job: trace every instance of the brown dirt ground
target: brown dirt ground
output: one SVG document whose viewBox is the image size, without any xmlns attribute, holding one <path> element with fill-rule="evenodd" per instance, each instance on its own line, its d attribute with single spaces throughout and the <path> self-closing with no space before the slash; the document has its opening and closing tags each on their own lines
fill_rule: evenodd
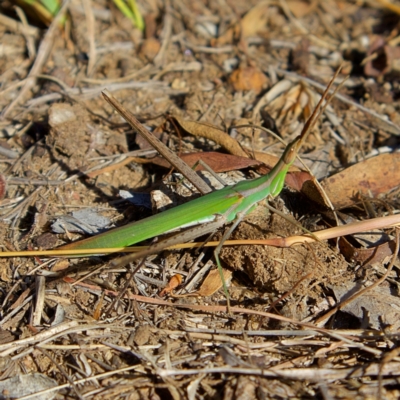
<svg viewBox="0 0 400 400">
<path fill-rule="evenodd" d="M 362 179 L 363 161 L 382 152 L 391 153 L 390 166 L 399 163 L 395 150 L 399 145 L 399 5 L 389 7 L 386 2 L 320 1 L 230 1 L 212 2 L 184 0 L 137 2 L 147 24 L 143 34 L 109 1 L 71 1 L 65 26 L 44 26 L 33 14 L 22 24 L 11 1 L 2 2 L 0 18 L 0 128 L 0 219 L 2 251 L 50 249 L 85 236 L 77 233 L 55 234 L 50 225 L 56 218 L 91 207 L 117 227 L 152 214 L 149 209 L 123 201 L 118 190 L 146 193 L 163 187 L 168 171 L 147 160 L 156 155 L 100 96 L 106 88 L 147 127 L 155 128 L 160 139 L 177 153 L 218 151 L 226 154 L 226 143 L 178 131 L 166 116 L 214 124 L 234 138 L 248 152 L 267 152 L 279 157 L 284 147 L 266 131 L 231 127 L 246 123 L 261 125 L 278 133 L 286 141 L 292 140 L 300 131 L 339 64 L 345 63 L 339 80 L 349 75 L 339 97 L 333 100 L 302 148 L 303 158 L 319 181 L 353 165 L 360 165 L 354 179 L 354 197 L 342 196 L 348 203 L 338 216 L 346 223 L 394 214 L 400 209 L 398 169 L 372 171 L 373 184 Z M 289 398 L 360 399 L 396 399 L 400 397 L 399 318 L 399 262 L 393 254 L 395 235 L 393 228 L 374 232 L 384 243 L 369 237 L 368 247 L 357 235 L 339 244 L 334 240 L 289 247 L 236 245 L 223 248 L 221 255 L 224 271 L 233 273 L 229 289 L 233 313 L 226 313 L 223 289 L 205 296 L 185 296 L 187 284 L 194 280 L 192 294 L 202 287 L 206 270 L 216 268 L 211 249 L 166 251 L 146 259 L 135 279 L 128 278 L 134 264 L 117 268 L 108 262 L 118 256 L 62 259 L 41 257 L 0 257 L 0 382 L 3 396 L 14 398 L 53 387 L 47 398 L 206 399 L 285 399 Z M 231 239 L 260 239 L 302 235 L 300 225 L 314 232 L 334 225 L 330 212 L 304 194 L 288 188 L 271 204 L 298 221 L 296 226 L 261 205 L 238 226 Z M 394 261 L 381 285 L 387 293 L 385 299 L 372 289 L 358 299 L 360 306 L 347 305 L 324 318 L 338 303 L 337 293 L 341 287 L 351 292 L 356 281 L 361 289 L 379 281 Z M 181 288 L 165 298 L 158 297 L 161 290 L 177 272 L 183 276 Z M 33 376 L 33 381 L 17 384 L 9 378 Z M 256 176 L 250 168 L 240 171 L 242 179 Z M 235 170 L 223 178 L 233 179 L 240 173 Z M 341 183 L 331 189 L 341 194 Z M 385 190 L 379 191 L 379 182 L 385 181 Z"/>
</svg>

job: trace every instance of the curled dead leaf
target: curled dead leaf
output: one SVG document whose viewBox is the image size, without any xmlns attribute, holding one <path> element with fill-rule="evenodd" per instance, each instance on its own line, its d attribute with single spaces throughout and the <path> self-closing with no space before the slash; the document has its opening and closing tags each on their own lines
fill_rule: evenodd
<svg viewBox="0 0 400 400">
<path fill-rule="evenodd" d="M 225 149 L 230 154 L 239 156 L 243 157 L 247 157 L 246 153 L 241 147 L 238 142 L 227 134 L 226 132 L 211 124 L 194 121 L 186 121 L 181 118 L 177 117 L 172 117 L 172 120 L 176 122 L 183 130 L 192 135 L 209 139 L 215 142 Z"/>
<path fill-rule="evenodd" d="M 217 269 L 210 271 L 197 292 L 195 292 L 196 295 L 204 297 L 210 296 L 219 290 L 222 286 L 222 282 L 221 277 L 219 272 Z M 224 269 L 223 270 L 224 279 L 227 284 L 230 282 L 232 275 L 232 271 Z"/>
<path fill-rule="evenodd" d="M 383 37 L 378 37 L 372 44 L 368 50 L 367 61 L 364 67 L 364 71 L 365 75 L 370 76 L 376 77 L 384 75 L 392 71 L 400 72 L 400 48 L 391 46 L 387 43 Z"/>
<path fill-rule="evenodd" d="M 60 259 L 59 261 L 58 259 L 51 269 L 52 272 L 57 272 L 62 271 L 66 269 L 70 266 L 69 260 L 65 259 Z"/>
<path fill-rule="evenodd" d="M 296 131 L 301 121 L 306 121 L 309 117 L 315 105 L 319 100 L 320 96 L 306 84 L 302 82 L 295 83 L 288 79 L 283 79 L 276 84 L 266 93 L 265 93 L 254 111 L 255 115 L 265 108 L 268 113 L 280 127 L 281 132 L 286 131 L 286 134 L 290 134 Z"/>
<path fill-rule="evenodd" d="M 372 264 L 377 263 L 382 263 L 388 256 L 392 256 L 395 250 L 396 244 L 394 240 L 391 240 L 385 243 L 367 248 L 357 248 L 350 243 L 345 237 L 340 237 L 339 242 L 339 247 L 341 252 L 348 261 L 353 263 L 354 262 L 363 266 Z"/>
<path fill-rule="evenodd" d="M 182 275 L 178 274 L 176 274 L 172 276 L 167 285 L 159 294 L 160 297 L 162 297 L 171 292 L 175 289 L 180 285 L 181 285 L 183 279 Z"/>
</svg>

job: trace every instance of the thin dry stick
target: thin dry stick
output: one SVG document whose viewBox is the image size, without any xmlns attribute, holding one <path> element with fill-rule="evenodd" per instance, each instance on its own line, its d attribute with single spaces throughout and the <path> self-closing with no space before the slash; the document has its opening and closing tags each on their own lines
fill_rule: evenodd
<svg viewBox="0 0 400 400">
<path fill-rule="evenodd" d="M 342 236 L 349 235 L 375 229 L 380 229 L 392 227 L 400 225 L 400 214 L 385 216 L 363 221 L 356 222 L 342 226 L 327 229 L 313 233 L 313 237 L 308 235 L 294 236 L 283 238 L 248 240 L 229 240 L 225 241 L 224 246 L 243 245 L 268 245 L 278 247 L 289 247 L 302 244 L 325 240 L 336 238 Z M 130 247 L 108 248 L 85 249 L 77 250 L 57 250 L 9 251 L 0 252 L 0 258 L 5 257 L 20 257 L 43 256 L 63 256 L 85 254 L 106 254 L 122 252 L 138 252 L 149 248 L 149 246 L 132 246 Z M 214 247 L 218 245 L 219 241 L 212 241 L 207 243 L 183 243 L 167 247 L 169 250 L 187 248 L 206 247 Z"/>
<path fill-rule="evenodd" d="M 43 309 L 44 309 L 45 299 L 45 287 L 46 281 L 44 276 L 36 276 L 35 280 L 36 288 L 36 293 L 35 295 L 36 299 L 35 304 L 35 308 L 32 317 L 32 325 L 35 326 L 39 326 L 41 321 Z"/>
<path fill-rule="evenodd" d="M 33 37 L 35 39 L 37 39 L 39 35 L 40 29 L 17 21 L 15 19 L 11 18 L 8 17 L 3 14 L 0 14 L 0 24 L 8 28 L 11 32 L 18 33 L 20 32 L 24 35 L 29 35 Z"/>
<path fill-rule="evenodd" d="M 132 113 L 127 110 L 105 89 L 102 93 L 106 101 L 131 125 L 133 129 L 151 144 L 164 158 L 180 172 L 203 194 L 209 193 L 213 190 L 201 179 L 199 175 L 194 171 L 180 158 L 171 150 L 166 146 L 150 132 L 134 117 Z"/>
<path fill-rule="evenodd" d="M 94 68 L 96 61 L 96 56 L 95 33 L 95 19 L 93 14 L 91 0 L 83 0 L 83 4 L 85 13 L 87 29 L 88 34 L 89 50 L 89 54 L 88 56 L 89 60 L 87 70 L 87 76 L 90 76 Z"/>
<path fill-rule="evenodd" d="M 0 357 L 5 357 L 10 354 L 22 348 L 27 347 L 31 347 L 37 344 L 41 341 L 48 342 L 46 341 L 54 340 L 61 336 L 69 334 L 75 332 L 79 325 L 78 321 L 73 321 L 65 322 L 40 332 L 36 335 L 6 343 L 0 344 Z M 96 324 L 96 328 L 98 328 L 98 324 Z M 71 333 L 70 329 L 74 329 Z M 82 324 L 80 327 L 82 328 Z"/>
<path fill-rule="evenodd" d="M 350 377 L 354 378 L 364 378 L 367 376 L 376 376 L 379 372 L 379 365 L 375 363 L 365 368 L 354 367 L 341 369 L 335 368 L 289 368 L 277 371 L 272 369 L 258 368 L 241 368 L 229 366 L 194 369 L 172 369 L 170 370 L 158 368 L 157 371 L 159 377 L 176 376 L 182 376 L 204 374 L 210 375 L 215 374 L 222 375 L 226 374 L 249 375 L 268 377 L 283 380 L 295 380 L 319 383 L 323 381 L 331 382 L 345 379 Z M 384 375 L 398 376 L 398 363 L 393 363 L 385 366 Z"/>
<path fill-rule="evenodd" d="M 22 34 L 23 34 L 27 44 L 28 53 L 29 55 L 29 59 L 32 60 L 34 59 L 36 55 L 36 51 L 34 38 L 30 35 L 23 32 L 22 30 Z M 15 7 L 16 12 L 25 28 L 26 27 L 29 26 L 27 19 L 24 12 L 23 11 L 20 7 Z"/>
</svg>

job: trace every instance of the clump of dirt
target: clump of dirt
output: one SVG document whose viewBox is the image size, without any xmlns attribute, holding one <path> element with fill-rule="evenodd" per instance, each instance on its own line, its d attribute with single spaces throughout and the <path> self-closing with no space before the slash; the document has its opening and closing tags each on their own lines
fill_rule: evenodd
<svg viewBox="0 0 400 400">
<path fill-rule="evenodd" d="M 247 246 L 225 247 L 221 253 L 221 258 L 228 267 L 236 270 L 245 272 L 260 291 L 278 295 L 291 290 L 302 278 L 307 277 L 305 281 L 297 291 L 303 296 L 310 297 L 316 299 L 321 295 L 321 284 L 327 283 L 338 284 L 345 282 L 352 278 L 353 274 L 343 256 L 333 249 L 326 243 L 313 243 L 296 246 L 289 248 L 279 248 L 271 246 Z M 277 215 L 268 215 L 265 208 L 260 206 L 258 211 L 239 226 L 232 236 L 232 239 L 267 239 L 281 236 L 286 237 L 300 234 L 299 229 L 290 222 Z"/>
</svg>

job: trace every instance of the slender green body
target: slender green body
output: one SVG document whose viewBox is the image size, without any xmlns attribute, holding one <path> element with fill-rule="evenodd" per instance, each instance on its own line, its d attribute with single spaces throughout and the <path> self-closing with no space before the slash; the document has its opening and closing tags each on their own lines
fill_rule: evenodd
<svg viewBox="0 0 400 400">
<path fill-rule="evenodd" d="M 212 221 L 214 215 L 224 213 L 234 204 L 239 200 L 238 194 L 227 187 L 221 190 L 211 193 L 203 197 L 198 198 L 187 203 L 135 222 L 130 223 L 124 226 L 116 228 L 87 239 L 72 243 L 62 247 L 62 249 L 78 249 L 101 248 L 126 247 L 142 241 L 185 226 L 190 226 L 206 222 Z"/>
<path fill-rule="evenodd" d="M 81 241 L 71 243 L 60 248 L 64 250 L 126 247 L 168 232 L 177 229 L 214 221 L 219 216 L 223 218 L 224 224 L 236 220 L 238 213 L 249 213 L 258 202 L 270 196 L 277 196 L 282 189 L 285 177 L 290 166 L 294 161 L 301 143 L 300 136 L 288 145 L 279 161 L 270 173 L 259 178 L 245 181 L 232 185 L 156 215 L 140 220 Z"/>
</svg>

